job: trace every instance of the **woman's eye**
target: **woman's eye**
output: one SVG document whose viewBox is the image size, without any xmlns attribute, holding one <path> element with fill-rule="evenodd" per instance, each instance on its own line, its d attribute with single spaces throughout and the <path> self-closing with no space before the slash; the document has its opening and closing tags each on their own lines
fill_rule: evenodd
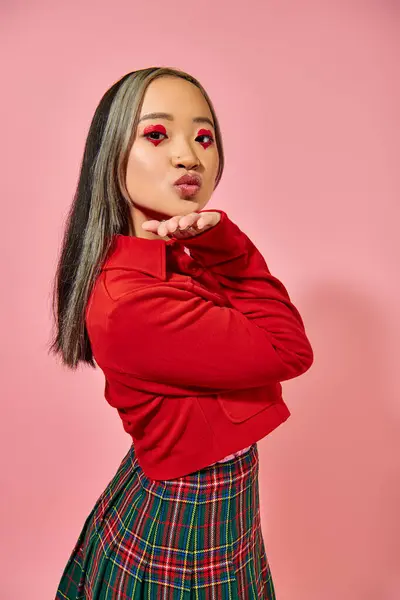
<svg viewBox="0 0 400 600">
<path fill-rule="evenodd" d="M 157 131 L 155 131 L 147 134 L 145 134 L 145 137 L 158 141 L 162 139 L 158 136 L 162 136 L 166 137 L 165 134 L 162 133 Z"/>
<path fill-rule="evenodd" d="M 214 143 L 214 139 L 211 133 L 211 131 L 202 129 L 204 130 L 199 131 L 197 138 L 196 136 L 196 141 L 199 141 L 203 147 L 205 149 Z M 198 139 L 201 138 L 200 140 Z"/>
<path fill-rule="evenodd" d="M 158 131 L 152 131 L 154 132 L 149 132 L 144 134 L 144 137 L 148 139 L 154 146 L 158 146 L 167 136 L 163 133 Z"/>
<path fill-rule="evenodd" d="M 207 135 L 201 135 L 196 138 L 196 140 L 199 138 L 208 138 L 209 141 L 208 142 L 209 143 L 213 142 L 214 141 L 212 137 L 213 136 Z M 203 142 L 204 143 L 206 143 L 207 143 L 207 142 L 204 142 L 204 139 Z"/>
<path fill-rule="evenodd" d="M 160 124 L 155 125 L 151 125 L 145 128 L 142 135 L 156 146 L 167 137 L 167 133 L 165 127 Z M 159 137 L 163 135 L 165 137 Z"/>
</svg>

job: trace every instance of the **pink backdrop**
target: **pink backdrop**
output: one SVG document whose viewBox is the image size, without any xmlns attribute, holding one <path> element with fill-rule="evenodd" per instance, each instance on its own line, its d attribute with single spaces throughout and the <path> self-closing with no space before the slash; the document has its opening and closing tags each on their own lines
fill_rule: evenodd
<svg viewBox="0 0 400 600">
<path fill-rule="evenodd" d="M 398 177 L 400 4 L 389 0 L 276 2 L 249 0 L 243 3 L 208 1 L 192 4 L 178 0 L 163 3 L 13 1 L 1 3 L 1 57 L 7 56 L 2 82 L 2 174 L 1 297 L 1 368 L 3 407 L 1 423 L 1 598 L 5 600 L 41 600 L 53 598 L 61 573 L 89 511 L 119 465 L 130 444 L 117 415 L 103 400 L 103 375 L 95 371 L 66 372 L 46 352 L 50 328 L 50 290 L 64 219 L 71 202 L 88 126 L 95 107 L 104 91 L 127 71 L 153 65 L 171 65 L 190 71 L 204 83 L 215 103 L 223 129 L 227 163 L 223 180 L 209 207 L 221 207 L 251 236 L 266 258 L 272 271 L 284 282 L 304 318 L 315 352 L 315 366 L 303 377 L 283 385 L 292 415 L 288 422 L 259 443 L 263 532 L 279 600 L 394 600 L 400 598 L 400 506 L 399 311 L 399 181 Z"/>
</svg>

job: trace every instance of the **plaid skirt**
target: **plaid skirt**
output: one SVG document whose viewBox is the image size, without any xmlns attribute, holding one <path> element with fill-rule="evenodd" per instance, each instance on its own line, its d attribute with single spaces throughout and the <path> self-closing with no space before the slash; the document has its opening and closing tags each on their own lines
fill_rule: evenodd
<svg viewBox="0 0 400 600">
<path fill-rule="evenodd" d="M 225 462 L 217 463 L 177 479 L 160 481 L 149 479 L 139 465 L 132 446 L 122 461 L 116 473 L 97 501 L 87 519 L 66 565 L 57 590 L 56 600 L 239 600 L 275 600 L 275 593 L 264 545 L 260 522 L 258 478 L 259 464 L 257 443 L 243 454 Z"/>
</svg>

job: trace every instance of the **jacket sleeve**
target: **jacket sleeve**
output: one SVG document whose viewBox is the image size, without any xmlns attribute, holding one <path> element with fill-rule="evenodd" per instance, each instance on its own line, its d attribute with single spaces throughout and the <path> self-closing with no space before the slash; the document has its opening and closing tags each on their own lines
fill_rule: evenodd
<svg viewBox="0 0 400 600">
<path fill-rule="evenodd" d="M 308 370 L 313 361 L 313 354 L 299 313 L 290 301 L 284 286 L 270 274 L 262 256 L 246 236 L 222 213 L 221 221 L 213 228 L 184 242 L 202 263 L 218 272 L 229 289 L 232 307 L 221 306 L 199 294 L 195 283 L 189 279 L 182 283 L 152 280 L 149 285 L 126 294 L 116 302 L 108 317 L 107 363 L 109 367 L 129 374 L 139 379 L 188 388 L 193 387 L 219 391 L 257 387 L 294 378 Z"/>
<path fill-rule="evenodd" d="M 188 247 L 193 258 L 213 273 L 233 307 L 240 311 L 250 319 L 254 319 L 259 307 L 260 302 L 264 302 L 264 309 L 270 312 L 271 319 L 279 316 L 283 319 L 287 318 L 287 326 L 297 323 L 305 335 L 304 323 L 297 309 L 292 303 L 285 287 L 276 277 L 272 276 L 262 255 L 245 233 L 241 231 L 237 225 L 232 222 L 223 210 L 200 210 L 200 212 L 218 212 L 221 216 L 220 222 L 214 227 L 191 238 L 185 239 L 184 245 Z M 310 354 L 308 358 L 313 360 L 312 351 L 307 339 Z M 281 327 L 285 324 L 280 319 L 276 324 Z"/>
</svg>

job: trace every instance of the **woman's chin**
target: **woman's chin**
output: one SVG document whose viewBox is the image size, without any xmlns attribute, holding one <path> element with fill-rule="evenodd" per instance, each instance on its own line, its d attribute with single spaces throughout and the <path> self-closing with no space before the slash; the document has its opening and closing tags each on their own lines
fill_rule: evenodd
<svg viewBox="0 0 400 600">
<path fill-rule="evenodd" d="M 179 207 L 175 214 L 188 214 L 192 212 L 196 212 L 200 210 L 203 204 L 196 198 L 178 198 L 177 203 Z"/>
<path fill-rule="evenodd" d="M 161 211 L 164 214 L 170 216 L 168 218 L 179 215 L 183 215 L 188 214 L 194 212 L 198 212 L 204 208 L 207 203 L 202 197 L 202 199 L 198 196 L 194 196 L 190 198 L 182 198 L 175 194 L 174 197 L 165 198 Z M 162 218 L 167 219 L 166 215 Z"/>
<path fill-rule="evenodd" d="M 200 205 L 200 202 L 195 198 L 182 198 L 181 201 L 186 203 L 186 205 L 192 206 L 196 205 L 196 206 Z"/>
<path fill-rule="evenodd" d="M 187 206 L 190 212 L 202 210 L 208 203 L 210 199 L 204 199 L 204 197 L 199 197 L 201 196 L 197 195 L 190 198 L 178 198 L 178 201 L 182 207 L 182 205 Z"/>
</svg>

